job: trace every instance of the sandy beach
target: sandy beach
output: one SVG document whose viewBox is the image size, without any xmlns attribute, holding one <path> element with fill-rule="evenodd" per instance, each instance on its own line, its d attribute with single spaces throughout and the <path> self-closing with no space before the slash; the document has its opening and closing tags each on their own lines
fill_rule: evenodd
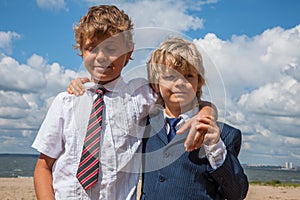
<svg viewBox="0 0 300 200">
<path fill-rule="evenodd" d="M 0 178 L 0 200 L 34 200 L 36 199 L 34 190 L 33 185 L 33 178 Z M 278 187 L 268 186 L 250 185 L 250 186 L 246 200 L 275 200 L 273 199 L 280 200 L 299 200 L 300 198 L 299 193 L 300 195 L 300 187 Z"/>
</svg>

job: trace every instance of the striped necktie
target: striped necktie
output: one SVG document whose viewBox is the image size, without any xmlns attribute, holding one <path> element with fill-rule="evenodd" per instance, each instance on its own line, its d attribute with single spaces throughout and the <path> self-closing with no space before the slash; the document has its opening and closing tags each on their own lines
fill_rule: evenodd
<svg viewBox="0 0 300 200">
<path fill-rule="evenodd" d="M 87 190 L 97 183 L 98 179 L 99 167 L 99 156 L 100 138 L 100 134 L 102 127 L 102 116 L 104 104 L 103 99 L 103 95 L 106 89 L 100 88 L 95 91 L 98 95 L 93 104 L 86 135 L 85 138 L 80 162 L 78 168 L 76 177 L 79 181 L 85 190 Z"/>
<path fill-rule="evenodd" d="M 167 117 L 166 119 L 170 127 L 170 130 L 168 136 L 168 141 L 170 142 L 176 135 L 176 126 L 179 122 L 181 119 L 182 118 L 169 118 Z"/>
</svg>

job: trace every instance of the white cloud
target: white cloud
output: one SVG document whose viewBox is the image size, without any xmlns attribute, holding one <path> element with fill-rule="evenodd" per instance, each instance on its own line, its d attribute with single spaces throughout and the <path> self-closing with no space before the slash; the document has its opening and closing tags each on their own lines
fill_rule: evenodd
<svg viewBox="0 0 300 200">
<path fill-rule="evenodd" d="M 29 130 L 23 130 L 22 132 L 22 136 L 27 137 L 32 135 L 33 131 Z"/>
<path fill-rule="evenodd" d="M 300 82 L 300 68 L 299 64 L 293 63 L 289 63 L 291 64 L 287 64 L 283 69 L 282 72 L 287 75 L 290 76 L 295 79 L 299 82 Z M 299 61 L 296 63 L 300 63 Z"/>
<path fill-rule="evenodd" d="M 37 4 L 40 8 L 52 10 L 68 10 L 66 6 L 66 4 L 64 0 L 36 0 Z"/>
<path fill-rule="evenodd" d="M 36 92 L 45 87 L 46 81 L 44 77 L 43 71 L 35 69 L 28 65 L 22 64 L 20 64 L 15 60 L 11 57 L 5 56 L 0 60 L 0 74 L 2 78 L 0 83 L 0 87 L 4 90 L 9 91 L 17 91 L 22 93 L 27 92 Z"/>
<path fill-rule="evenodd" d="M 293 79 L 288 78 L 290 77 L 286 77 L 281 79 L 274 83 L 270 83 L 261 86 L 261 87 L 246 94 L 241 95 L 240 99 L 238 103 L 240 107 L 243 107 L 245 111 L 249 112 L 258 113 L 268 115 L 282 116 L 280 115 L 289 116 L 300 116 L 300 106 L 299 102 L 300 96 L 300 83 Z"/>
<path fill-rule="evenodd" d="M 158 27 L 171 29 L 171 30 L 180 32 L 190 30 L 202 29 L 204 25 L 203 19 L 188 14 L 188 10 L 200 10 L 202 5 L 209 4 L 213 4 L 218 2 L 214 0 L 210 1 L 200 1 L 189 3 L 185 0 L 171 1 L 173 0 L 154 0 L 152 1 L 146 0 L 120 1 L 96 0 L 86 0 L 90 5 L 103 4 L 112 4 L 116 5 L 121 9 L 125 10 L 127 14 L 131 17 L 134 23 L 136 28 L 147 27 Z"/>
<path fill-rule="evenodd" d="M 266 157 L 274 157 L 284 163 L 284 160 L 292 159 L 292 152 L 299 151 L 300 101 L 300 67 L 300 24 L 293 28 L 285 30 L 279 27 L 276 27 L 265 31 L 261 34 L 253 37 L 241 36 L 234 36 L 229 40 L 222 40 L 212 33 L 208 34 L 203 38 L 194 41 L 201 47 L 209 57 L 218 69 L 221 75 L 226 93 L 226 112 L 225 120 L 241 129 L 243 133 L 243 156 L 246 156 L 250 162 L 263 162 Z M 209 76 L 207 77 L 213 83 L 216 79 Z"/>
<path fill-rule="evenodd" d="M 0 105 L 0 130 L 8 130 L 13 128 L 16 132 L 25 137 L 31 136 L 32 131 L 37 129 L 40 125 L 47 111 L 47 110 L 53 99 L 59 92 L 65 91 L 71 79 L 75 78 L 77 74 L 75 71 L 70 70 L 66 70 L 57 63 L 50 64 L 41 56 L 34 54 L 28 59 L 26 64 L 21 64 L 11 57 L 4 55 L 0 58 L 0 75 L 2 78 L 0 84 L 0 96 L 1 100 Z"/>
<path fill-rule="evenodd" d="M 6 92 L 0 90 L 0 97 L 1 101 L 0 103 L 0 107 L 16 107 L 21 109 L 25 109 L 29 108 L 28 104 L 27 104 L 22 95 L 22 94 L 15 92 L 8 91 Z"/>
<path fill-rule="evenodd" d="M 207 53 L 219 69 L 224 81 L 226 87 L 230 89 L 230 96 L 237 98 L 244 93 L 250 91 L 275 80 L 279 80 L 282 75 L 282 71 L 291 63 L 299 65 L 300 55 L 299 57 L 300 47 L 300 25 L 288 30 L 284 30 L 278 27 L 268 30 L 263 33 L 252 38 L 245 36 L 234 36 L 228 41 L 224 41 L 220 39 L 214 34 L 208 34 L 202 39 L 196 41 Z"/>
<path fill-rule="evenodd" d="M 16 137 L 2 136 L 0 138 L 0 142 L 2 140 L 1 144 L 6 145 L 14 145 L 18 143 L 18 141 Z"/>
<path fill-rule="evenodd" d="M 11 54 L 12 52 L 12 41 L 16 39 L 20 39 L 21 37 L 18 33 L 9 31 L 7 32 L 0 31 L 0 50 L 4 52 L 4 53 Z"/>
</svg>

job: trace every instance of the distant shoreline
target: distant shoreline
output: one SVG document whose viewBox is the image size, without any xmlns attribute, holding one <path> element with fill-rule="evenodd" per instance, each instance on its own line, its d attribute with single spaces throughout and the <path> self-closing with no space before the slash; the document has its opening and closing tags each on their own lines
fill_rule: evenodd
<svg viewBox="0 0 300 200">
<path fill-rule="evenodd" d="M 294 183 L 284 182 L 284 183 L 277 180 L 271 180 L 267 181 L 250 181 L 249 184 L 251 185 L 266 186 L 281 187 L 300 187 L 300 183 Z"/>
<path fill-rule="evenodd" d="M 40 153 L 0 153 L 0 156 L 5 155 L 20 156 L 37 156 L 38 158 L 39 154 Z"/>
<path fill-rule="evenodd" d="M 275 184 L 279 185 L 288 184 L 300 184 L 300 175 L 299 171 L 292 170 L 288 169 L 283 169 L 279 166 L 253 166 L 244 164 L 243 167 L 246 174 L 248 178 L 249 182 L 252 182 L 256 184 L 267 185 L 265 184 L 271 185 L 275 185 Z M 39 154 L 17 153 L 0 153 L 0 177 L 32 177 Z"/>
<path fill-rule="evenodd" d="M 242 167 L 245 169 L 249 168 L 250 169 L 264 169 L 268 170 L 269 169 L 274 170 L 278 169 L 279 170 L 287 170 L 296 171 L 300 171 L 300 166 L 296 166 L 292 168 L 285 168 L 284 166 L 278 165 L 272 165 L 254 164 L 242 164 Z M 13 156 L 29 156 L 38 157 L 39 155 L 39 153 L 25 153 L 19 152 L 21 153 L 0 153 L 0 156 L 10 155 Z"/>
<path fill-rule="evenodd" d="M 291 168 L 286 168 L 285 166 L 275 165 L 271 166 L 273 165 L 248 165 L 244 164 L 241 166 L 245 169 L 252 169 L 256 170 L 254 169 L 261 170 L 275 170 L 292 171 L 300 171 L 300 167 L 299 166 L 295 166 Z"/>
</svg>

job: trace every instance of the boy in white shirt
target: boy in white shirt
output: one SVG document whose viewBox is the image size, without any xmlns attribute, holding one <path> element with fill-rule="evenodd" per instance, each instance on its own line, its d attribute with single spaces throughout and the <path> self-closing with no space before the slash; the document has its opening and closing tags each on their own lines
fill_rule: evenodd
<svg viewBox="0 0 300 200">
<path fill-rule="evenodd" d="M 132 33 L 133 25 L 128 15 L 114 6 L 101 5 L 91 7 L 86 15 L 82 17 L 78 25 L 74 28 L 76 42 L 86 68 L 91 75 L 91 80 L 84 94 L 79 97 L 64 92 L 57 95 L 49 109 L 44 121 L 32 146 L 38 150 L 40 154 L 34 174 L 34 183 L 37 199 L 119 199 L 136 199 L 136 188 L 139 178 L 139 171 L 141 164 L 141 160 L 138 155 L 141 150 L 141 144 L 150 107 L 154 104 L 157 98 L 145 79 L 134 79 L 126 84 L 120 75 L 122 70 L 130 59 L 133 50 Z M 106 91 L 103 97 L 104 107 L 102 118 L 99 155 L 98 178 L 95 183 L 86 189 L 81 185 L 76 176 L 80 162 L 85 138 L 93 103 L 97 96 L 96 92 L 100 87 Z M 211 107 L 206 108 L 211 112 Z"/>
</svg>

